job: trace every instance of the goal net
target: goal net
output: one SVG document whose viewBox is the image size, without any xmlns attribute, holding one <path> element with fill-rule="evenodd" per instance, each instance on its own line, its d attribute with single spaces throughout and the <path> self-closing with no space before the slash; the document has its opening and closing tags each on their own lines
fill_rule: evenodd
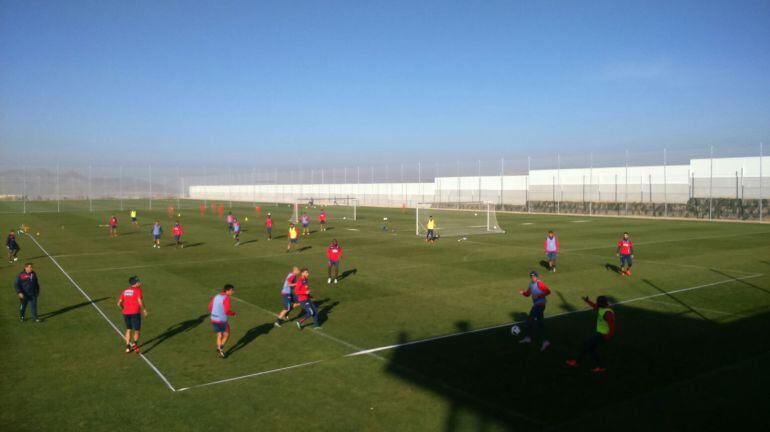
<svg viewBox="0 0 770 432">
<path fill-rule="evenodd" d="M 426 235 L 429 218 L 432 216 L 435 223 L 435 235 L 440 236 L 459 236 L 485 234 L 496 234 L 505 233 L 498 223 L 494 204 L 487 202 L 420 202 L 416 207 L 416 234 L 422 236 Z"/>
<path fill-rule="evenodd" d="M 327 220 L 357 220 L 357 199 L 349 197 L 341 197 L 319 198 L 310 197 L 306 198 L 301 198 L 295 201 L 293 207 L 293 212 L 291 220 L 295 223 L 299 222 L 300 218 L 303 214 L 307 214 L 311 223 L 318 223 L 320 214 L 322 211 L 326 213 Z"/>
</svg>

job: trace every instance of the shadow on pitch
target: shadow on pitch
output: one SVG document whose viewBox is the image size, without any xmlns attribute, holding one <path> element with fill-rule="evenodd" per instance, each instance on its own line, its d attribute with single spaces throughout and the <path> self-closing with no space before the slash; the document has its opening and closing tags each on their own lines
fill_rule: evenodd
<svg viewBox="0 0 770 432">
<path fill-rule="evenodd" d="M 617 274 L 620 274 L 620 267 L 614 264 L 608 263 L 605 264 L 605 269 L 609 271 L 611 271 Z"/>
<path fill-rule="evenodd" d="M 185 248 L 188 248 L 201 246 L 205 244 L 206 243 L 200 242 L 196 243 L 193 243 L 184 245 Z"/>
<path fill-rule="evenodd" d="M 770 412 L 751 407 L 753 401 L 770 381 L 770 376 L 764 373 L 767 344 L 760 344 L 770 320 L 769 312 L 730 322 L 704 321 L 684 308 L 672 314 L 624 305 L 613 305 L 619 321 L 618 333 L 613 341 L 598 350 L 609 371 L 600 375 L 592 373 L 593 361 L 587 355 L 577 370 L 565 365 L 565 360 L 576 355 L 595 327 L 596 315 L 589 310 L 546 320 L 545 334 L 552 344 L 546 352 L 540 352 L 539 337 L 530 344 L 521 344 L 511 335 L 509 325 L 476 333 L 472 322 L 460 319 L 448 333 L 465 333 L 454 337 L 413 344 L 409 334 L 401 331 L 393 341 L 397 348 L 381 352 L 387 359 L 384 369 L 387 374 L 428 391 L 445 401 L 444 407 L 430 414 L 439 418 L 438 431 L 530 430 L 561 429 L 568 423 L 575 430 L 590 429 L 597 424 L 596 416 L 584 414 L 613 406 L 602 414 L 602 421 L 621 422 L 643 409 L 655 414 L 636 418 L 640 430 L 713 428 L 715 421 L 728 428 L 732 418 L 692 417 L 691 412 L 737 410 L 736 415 L 751 417 L 753 425 L 770 420 Z M 697 397 L 698 394 L 719 394 L 719 389 L 732 387 L 736 398 Z M 668 392 L 664 390 L 682 383 L 689 383 L 682 391 Z M 513 316 L 518 322 L 526 317 L 522 312 Z M 761 384 L 742 377 L 761 377 Z M 548 404 L 532 403 L 547 399 Z"/>
<path fill-rule="evenodd" d="M 54 317 L 91 304 L 91 302 L 83 302 L 76 304 L 72 305 L 50 312 L 40 315 L 39 318 L 44 321 Z M 102 297 L 104 298 L 94 299 L 93 302 L 95 304 L 105 300 L 109 299 L 109 297 Z"/>
<path fill-rule="evenodd" d="M 198 317 L 181 322 L 167 328 L 166 331 L 143 343 L 142 351 L 146 353 L 150 351 L 167 340 L 180 334 L 190 331 L 202 323 L 209 314 L 203 314 Z"/>
<path fill-rule="evenodd" d="M 550 265 L 548 261 L 544 260 L 541 260 L 539 263 L 540 266 L 547 270 L 551 269 L 550 268 Z"/>
<path fill-rule="evenodd" d="M 674 301 L 685 308 L 690 312 L 698 316 L 704 320 L 709 320 L 709 319 L 693 308 L 673 295 L 666 291 L 660 288 L 647 279 L 641 279 L 644 283 L 658 291 L 663 294 L 668 298 Z"/>
<path fill-rule="evenodd" d="M 760 287 L 745 280 L 737 279 L 737 277 L 725 273 L 717 270 L 715 269 L 711 269 L 711 271 L 726 277 L 735 279 L 735 281 L 742 284 L 753 288 L 763 292 L 770 295 L 770 291 L 764 288 Z"/>
<path fill-rule="evenodd" d="M 327 320 L 333 309 L 335 307 L 340 304 L 337 300 L 329 304 L 330 298 L 325 298 L 327 299 L 320 300 L 315 303 L 318 308 L 318 313 L 319 325 L 321 325 Z"/>
<path fill-rule="evenodd" d="M 304 246 L 298 249 L 297 250 L 298 253 L 303 251 L 308 250 L 312 248 L 312 246 Z"/>
<path fill-rule="evenodd" d="M 240 243 L 241 246 L 246 244 L 255 243 L 258 241 L 256 239 L 252 239 L 252 240 L 245 241 Z"/>
<path fill-rule="evenodd" d="M 357 268 L 353 268 L 345 271 L 338 277 L 338 280 L 342 280 L 354 275 L 356 275 L 358 271 Z"/>
<path fill-rule="evenodd" d="M 227 352 L 228 357 L 234 353 L 245 347 L 259 336 L 267 334 L 275 327 L 272 323 L 264 323 L 266 324 L 261 324 L 247 331 Z"/>
</svg>

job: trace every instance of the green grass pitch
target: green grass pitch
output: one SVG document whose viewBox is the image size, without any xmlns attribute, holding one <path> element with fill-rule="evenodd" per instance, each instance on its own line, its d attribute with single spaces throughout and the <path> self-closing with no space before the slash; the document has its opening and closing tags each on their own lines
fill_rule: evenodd
<svg viewBox="0 0 770 432">
<path fill-rule="evenodd" d="M 0 278 L 5 287 L 0 306 L 0 349 L 2 361 L 0 419 L 3 430 L 201 430 L 328 431 L 663 430 L 707 430 L 747 422 L 759 429 L 770 421 L 770 415 L 762 403 L 770 386 L 770 227 L 766 225 L 587 217 L 497 214 L 506 234 L 445 238 L 430 246 L 414 235 L 414 210 L 358 208 L 358 221 L 333 219 L 330 230 L 299 239 L 302 253 L 286 253 L 286 224 L 291 208 L 263 203 L 261 212 L 273 211 L 275 240 L 266 242 L 262 221 L 248 204 L 233 208 L 243 221 L 242 245 L 235 247 L 220 218 L 198 215 L 197 202 L 182 202 L 185 249 L 171 247 L 171 222 L 162 202 L 155 211 L 140 210 L 141 229 L 131 227 L 127 208 L 119 213 L 120 237 L 110 239 L 104 226 L 116 202 L 98 202 L 93 213 L 81 210 L 58 213 L 0 214 L 0 227 L 6 230 L 23 224 L 63 270 L 27 236 L 20 236 L 20 262 L 0 264 Z M 603 294 L 612 297 L 618 321 L 617 338 L 601 350 L 609 370 L 601 376 L 589 372 L 590 359 L 579 370 L 566 367 L 563 362 L 577 351 L 595 321 L 579 298 Z M 281 306 L 279 288 L 291 265 L 308 266 L 324 326 L 321 331 L 272 324 Z M 143 320 L 142 337 L 144 357 L 124 354 L 119 335 L 78 290 L 78 285 L 118 329 L 123 330 L 116 298 L 134 273 L 142 278 L 149 316 Z M 519 345 L 508 329 L 529 310 L 530 301 L 517 293 L 526 287 L 529 270 L 538 270 L 553 292 L 546 310 L 546 332 L 553 345 L 541 354 L 538 344 Z M 207 313 L 208 300 L 227 282 L 236 286 L 229 356 L 218 359 Z M 12 282 L 26 260 L 34 263 L 43 285 L 39 304 L 44 323 L 19 322 Z M 613 248 L 623 231 L 630 231 L 637 250 L 633 277 L 622 277 L 607 267 L 617 263 Z M 335 237 L 345 250 L 339 285 L 326 284 L 325 247 Z M 556 274 L 546 272 L 541 263 L 543 238 L 549 228 L 558 232 L 562 249 Z M 151 248 L 150 223 L 156 217 L 162 221 L 166 233 L 161 250 Z M 66 211 L 85 205 L 67 203 Z M 386 216 L 389 231 L 381 230 Z"/>
</svg>

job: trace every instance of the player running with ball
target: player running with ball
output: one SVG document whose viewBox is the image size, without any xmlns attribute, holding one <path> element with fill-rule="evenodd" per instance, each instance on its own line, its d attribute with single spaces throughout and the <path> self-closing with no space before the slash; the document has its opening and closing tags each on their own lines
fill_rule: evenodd
<svg viewBox="0 0 770 432">
<path fill-rule="evenodd" d="M 305 267 L 301 272 L 300 278 L 296 285 L 295 292 L 297 296 L 297 299 L 304 311 L 304 315 L 298 320 L 296 322 L 297 327 L 302 330 L 304 322 L 311 317 L 313 318 L 313 329 L 317 330 L 321 329 L 318 314 L 318 310 L 311 296 L 311 292 L 309 289 L 309 270 Z"/>
<path fill-rule="evenodd" d="M 519 343 L 532 343 L 532 336 L 536 333 L 543 333 L 544 329 L 544 312 L 547 302 L 547 296 L 551 294 L 549 287 L 538 278 L 537 272 L 533 271 L 530 274 L 530 282 L 527 291 L 518 291 L 521 295 L 532 298 L 533 305 L 529 313 L 527 320 L 526 336 Z M 550 347 L 550 343 L 544 336 L 541 348 L 541 352 Z"/>
</svg>

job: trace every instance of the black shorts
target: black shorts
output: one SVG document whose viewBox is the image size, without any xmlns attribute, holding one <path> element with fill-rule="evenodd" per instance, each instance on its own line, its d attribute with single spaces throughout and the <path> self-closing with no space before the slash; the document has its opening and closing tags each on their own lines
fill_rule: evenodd
<svg viewBox="0 0 770 432">
<path fill-rule="evenodd" d="M 127 330 L 139 331 L 141 327 L 141 316 L 140 312 L 135 314 L 124 314 L 124 319 Z"/>
</svg>

